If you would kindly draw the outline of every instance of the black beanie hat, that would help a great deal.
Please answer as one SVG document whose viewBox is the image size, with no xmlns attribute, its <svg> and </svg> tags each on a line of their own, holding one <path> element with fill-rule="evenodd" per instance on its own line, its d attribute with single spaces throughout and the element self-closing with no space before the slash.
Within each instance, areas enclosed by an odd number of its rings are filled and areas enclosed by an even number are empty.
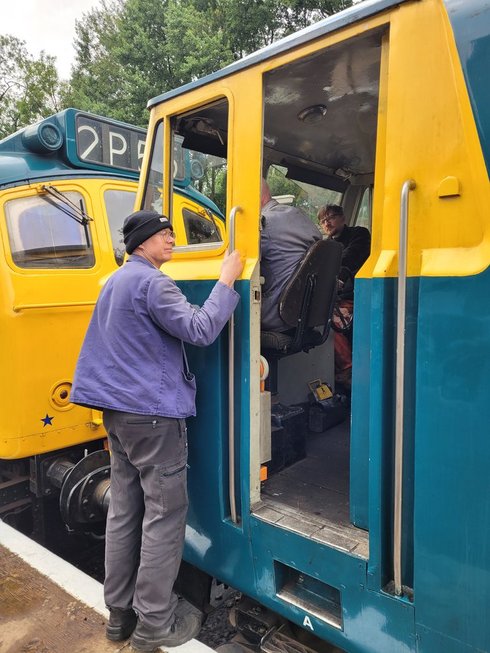
<svg viewBox="0 0 490 653">
<path fill-rule="evenodd" d="M 156 233 L 167 228 L 172 229 L 172 226 L 167 217 L 155 211 L 147 210 L 141 210 L 133 213 L 124 220 L 123 229 L 123 237 L 127 253 L 130 254 L 141 244 Z"/>
</svg>

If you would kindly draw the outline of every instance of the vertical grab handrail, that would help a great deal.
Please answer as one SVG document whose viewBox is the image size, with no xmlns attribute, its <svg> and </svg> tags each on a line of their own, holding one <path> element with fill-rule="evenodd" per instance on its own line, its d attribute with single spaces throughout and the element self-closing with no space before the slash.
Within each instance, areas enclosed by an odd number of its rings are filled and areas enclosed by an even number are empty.
<svg viewBox="0 0 490 653">
<path fill-rule="evenodd" d="M 229 426 L 228 433 L 229 455 L 229 498 L 231 519 L 233 523 L 237 523 L 236 503 L 235 494 L 235 456 L 234 411 L 234 314 L 232 314 L 228 323 L 229 344 L 228 359 L 228 414 Z M 236 206 L 231 209 L 228 228 L 228 253 L 230 254 L 235 248 L 235 221 L 237 213 L 241 211 L 241 207 Z"/>
<path fill-rule="evenodd" d="M 410 179 L 402 185 L 400 208 L 400 221 L 398 263 L 398 292 L 396 338 L 396 377 L 395 400 L 395 458 L 394 481 L 394 534 L 393 553 L 394 583 L 395 595 L 402 596 L 401 560 L 402 550 L 402 518 L 403 450 L 404 434 L 403 430 L 404 418 L 404 382 L 405 360 L 405 334 L 406 300 L 408 211 L 409 192 L 415 189 L 416 182 Z"/>
</svg>

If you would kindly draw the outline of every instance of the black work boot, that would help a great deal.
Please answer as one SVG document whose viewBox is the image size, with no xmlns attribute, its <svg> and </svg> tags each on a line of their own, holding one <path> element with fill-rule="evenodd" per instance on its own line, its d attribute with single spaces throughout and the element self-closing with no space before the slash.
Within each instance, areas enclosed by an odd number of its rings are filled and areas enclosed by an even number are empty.
<svg viewBox="0 0 490 653">
<path fill-rule="evenodd" d="M 149 627 L 139 622 L 131 638 L 131 644 L 134 650 L 148 653 L 161 646 L 165 646 L 174 647 L 179 646 L 192 639 L 198 634 L 201 628 L 202 620 L 201 614 L 197 612 L 192 612 L 181 615 L 177 615 L 173 624 L 169 627 L 165 629 L 158 629 Z"/>
<path fill-rule="evenodd" d="M 109 608 L 110 614 L 109 620 L 106 626 L 106 638 L 112 641 L 120 641 L 129 638 L 136 626 L 137 620 L 137 616 L 133 609 Z"/>
</svg>

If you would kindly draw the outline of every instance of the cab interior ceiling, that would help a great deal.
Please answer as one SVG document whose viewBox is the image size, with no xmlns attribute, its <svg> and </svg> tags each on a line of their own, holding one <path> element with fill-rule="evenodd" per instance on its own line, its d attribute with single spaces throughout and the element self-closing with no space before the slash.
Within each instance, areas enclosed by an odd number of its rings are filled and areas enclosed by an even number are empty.
<svg viewBox="0 0 490 653">
<path fill-rule="evenodd" d="M 386 26 L 368 32 L 266 73 L 264 77 L 264 171 L 273 164 L 287 168 L 287 178 L 342 191 L 350 184 L 371 182 L 374 174 L 381 52 L 381 43 Z M 218 101 L 195 112 L 177 118 L 175 128 L 184 138 L 183 147 L 226 158 L 228 114 L 227 101 Z"/>
</svg>

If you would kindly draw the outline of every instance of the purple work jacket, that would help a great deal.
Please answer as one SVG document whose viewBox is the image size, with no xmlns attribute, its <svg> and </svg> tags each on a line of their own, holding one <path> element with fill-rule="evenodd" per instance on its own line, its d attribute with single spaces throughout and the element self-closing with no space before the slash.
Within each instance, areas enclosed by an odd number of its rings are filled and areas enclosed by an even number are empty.
<svg viewBox="0 0 490 653">
<path fill-rule="evenodd" d="M 191 305 L 173 280 L 140 256 L 133 255 L 106 283 L 99 297 L 82 346 L 76 368 L 71 395 L 73 403 L 102 410 L 107 408 L 123 412 L 178 418 L 184 418 L 195 415 L 195 378 L 186 368 L 183 342 L 204 346 L 212 343 L 230 318 L 238 302 L 239 293 L 218 281 L 201 308 Z"/>
</svg>

